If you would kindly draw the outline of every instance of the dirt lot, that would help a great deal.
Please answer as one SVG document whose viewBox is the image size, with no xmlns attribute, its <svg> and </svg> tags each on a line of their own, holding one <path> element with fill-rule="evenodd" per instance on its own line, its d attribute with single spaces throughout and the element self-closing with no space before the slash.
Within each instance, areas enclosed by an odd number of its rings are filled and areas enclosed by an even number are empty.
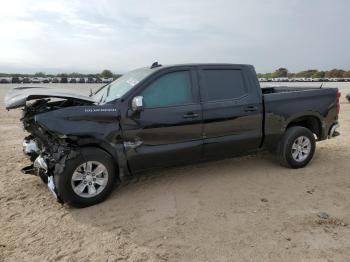
<svg viewBox="0 0 350 262">
<path fill-rule="evenodd" d="M 23 175 L 18 171 L 29 162 L 22 154 L 21 143 L 24 135 L 19 120 L 20 110 L 8 112 L 4 110 L 3 97 L 10 85 L 0 85 L 0 135 L 1 139 L 0 160 L 0 261 L 209 261 L 349 261 L 350 252 L 350 197 L 350 105 L 343 96 L 341 102 L 341 137 L 319 143 L 313 160 L 305 169 L 293 170 L 280 167 L 269 154 L 264 154 L 157 171 L 142 176 L 114 192 L 106 202 L 86 209 L 76 209 L 56 203 L 45 185 L 36 177 Z M 331 86 L 340 86 L 343 93 L 350 90 L 350 84 L 336 84 Z M 316 215 L 320 212 L 327 212 L 331 217 L 324 221 Z M 89 84 L 79 89 L 87 93 Z"/>
</svg>

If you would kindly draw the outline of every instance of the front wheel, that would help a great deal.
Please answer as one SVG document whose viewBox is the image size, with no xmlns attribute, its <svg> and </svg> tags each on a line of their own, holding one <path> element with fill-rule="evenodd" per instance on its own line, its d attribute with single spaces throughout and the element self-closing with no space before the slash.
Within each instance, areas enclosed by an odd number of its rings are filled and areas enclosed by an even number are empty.
<svg viewBox="0 0 350 262">
<path fill-rule="evenodd" d="M 111 156 L 103 150 L 96 148 L 83 148 L 78 156 L 72 159 L 66 160 L 64 171 L 60 174 L 55 176 L 55 182 L 58 193 L 62 200 L 70 205 L 77 207 L 87 207 L 101 202 L 106 199 L 111 192 L 116 181 L 116 170 L 114 162 Z"/>
<path fill-rule="evenodd" d="M 297 126 L 288 128 L 280 142 L 277 153 L 281 164 L 288 167 L 293 168 L 301 168 L 305 166 L 309 163 L 313 156 L 315 151 L 316 145 L 315 138 L 312 132 L 308 129 L 303 127 Z"/>
</svg>

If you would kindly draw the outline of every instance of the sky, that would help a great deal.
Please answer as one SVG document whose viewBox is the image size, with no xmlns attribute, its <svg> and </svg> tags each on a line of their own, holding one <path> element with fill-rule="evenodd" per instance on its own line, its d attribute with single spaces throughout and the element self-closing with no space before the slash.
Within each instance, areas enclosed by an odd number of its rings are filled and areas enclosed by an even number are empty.
<svg viewBox="0 0 350 262">
<path fill-rule="evenodd" d="M 100 72 L 104 69 L 109 69 L 116 73 L 122 73 L 135 68 L 151 65 L 155 61 L 164 64 L 189 63 L 241 63 L 254 65 L 257 71 L 262 73 L 272 71 L 280 67 L 286 67 L 292 72 L 310 69 L 328 70 L 335 68 L 350 70 L 350 0 L 252 0 L 178 0 L 174 1 L 158 0 L 121 0 L 0 0 L 0 72 L 22 72 L 26 73 L 42 71 L 50 73 L 67 72 Z"/>
</svg>

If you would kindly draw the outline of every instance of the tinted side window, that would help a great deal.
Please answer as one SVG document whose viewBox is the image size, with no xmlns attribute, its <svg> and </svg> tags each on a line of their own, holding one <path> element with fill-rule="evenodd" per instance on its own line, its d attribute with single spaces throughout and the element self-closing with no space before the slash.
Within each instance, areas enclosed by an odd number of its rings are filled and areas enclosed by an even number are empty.
<svg viewBox="0 0 350 262">
<path fill-rule="evenodd" d="M 244 85 L 243 78 L 241 70 L 227 69 L 207 69 L 203 70 L 204 74 L 204 81 L 205 81 L 204 85 L 207 96 L 208 101 L 212 101 L 223 100 L 227 99 L 238 98 L 242 96 L 247 93 Z"/>
<path fill-rule="evenodd" d="M 146 108 L 159 107 L 171 106 L 184 104 L 191 103 L 193 100 L 191 89 L 191 80 L 189 71 L 181 71 L 179 72 L 167 73 L 156 80 L 147 87 L 142 93 L 144 104 Z"/>
</svg>

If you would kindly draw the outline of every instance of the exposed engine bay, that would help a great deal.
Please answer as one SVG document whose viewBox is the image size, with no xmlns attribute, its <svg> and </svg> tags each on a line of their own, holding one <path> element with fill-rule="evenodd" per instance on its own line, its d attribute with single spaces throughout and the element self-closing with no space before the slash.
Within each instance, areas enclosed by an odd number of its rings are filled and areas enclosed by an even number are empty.
<svg viewBox="0 0 350 262">
<path fill-rule="evenodd" d="M 36 114 L 44 113 L 66 107 L 85 105 L 83 102 L 66 100 L 52 101 L 49 99 L 40 99 L 30 103 L 29 103 L 24 107 L 21 119 L 24 129 L 30 134 L 24 138 L 23 145 L 23 152 L 30 157 L 33 164 L 22 169 L 22 173 L 37 175 L 46 183 L 58 201 L 61 201 L 55 187 L 53 180 L 53 175 L 58 175 L 62 172 L 66 160 L 71 158 L 78 154 L 79 152 L 78 146 L 71 140 L 67 137 L 54 132 L 41 125 L 36 119 Z"/>
</svg>

